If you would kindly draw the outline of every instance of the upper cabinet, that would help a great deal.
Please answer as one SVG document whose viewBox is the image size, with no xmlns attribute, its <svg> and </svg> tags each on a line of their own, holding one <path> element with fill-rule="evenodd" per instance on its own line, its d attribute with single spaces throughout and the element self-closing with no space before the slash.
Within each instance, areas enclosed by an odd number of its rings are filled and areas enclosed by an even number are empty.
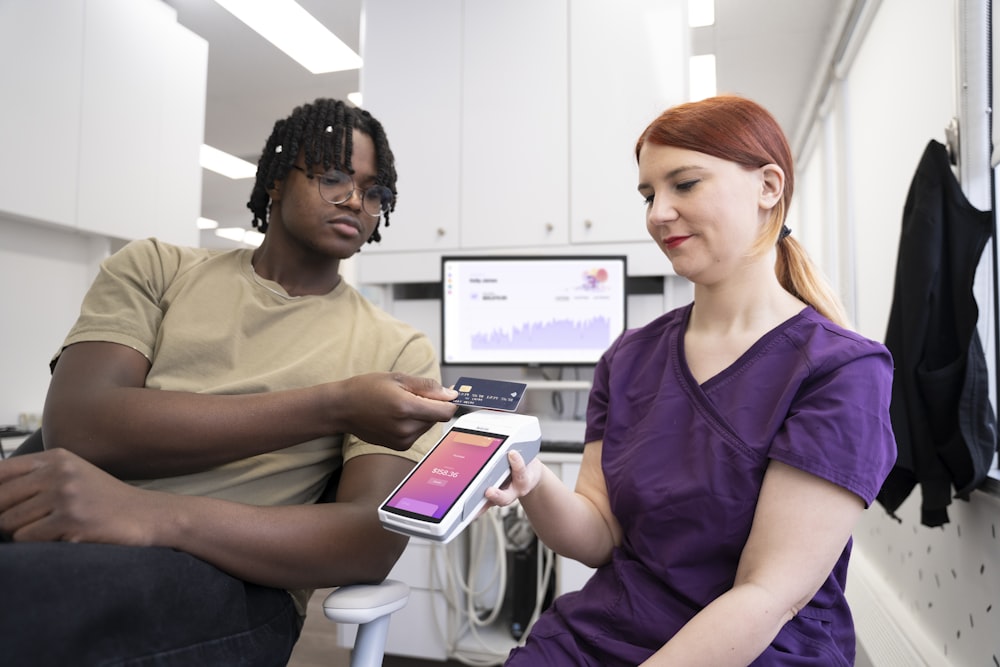
<svg viewBox="0 0 1000 667">
<path fill-rule="evenodd" d="M 20 63 L 0 72 L 0 83 L 8 94 L 0 111 L 0 141 L 20 158 L 0 165 L 0 211 L 11 215 L 126 240 L 150 236 L 177 243 L 196 245 L 201 193 L 201 174 L 198 156 L 203 137 L 208 44 L 177 23 L 175 10 L 155 0 L 56 0 L 44 3 L 15 0 L 0 4 L 0 51 L 8 62 Z"/>
<path fill-rule="evenodd" d="M 567 244 L 568 240 L 568 41 L 566 0 L 504 0 L 465 0 L 462 88 L 462 128 L 461 247 L 472 249 L 520 246 L 536 247 Z"/>
<path fill-rule="evenodd" d="M 433 3 L 415 2 L 411 0 L 369 0 L 364 3 L 361 83 L 364 107 L 383 125 L 396 162 L 399 196 L 387 230 L 383 228 L 381 244 L 364 246 L 361 255 L 381 251 L 455 249 L 459 242 L 462 30 L 461 0 L 437 0 Z"/>
<path fill-rule="evenodd" d="M 686 99 L 688 73 L 689 33 L 687 29 L 686 3 L 680 0 L 572 0 L 569 9 L 570 97 L 569 142 L 570 182 L 570 238 L 573 243 L 600 243 L 626 241 L 647 241 L 643 202 L 637 191 L 636 139 L 651 121 L 665 109 Z"/>
<path fill-rule="evenodd" d="M 0 162 L 0 212 L 13 216 L 47 221 L 64 226 L 75 226 L 77 202 L 81 94 L 83 75 L 81 63 L 84 45 L 84 3 L 77 0 L 54 0 L 45 4 L 28 0 L 0 1 L 0 56 L 5 64 L 0 70 L 0 88 L 3 92 L 3 102 L 0 106 L 0 143 L 7 155 Z"/>
<path fill-rule="evenodd" d="M 665 108 L 684 99 L 687 86 L 688 35 L 684 0 L 545 0 L 447 0 L 418 4 L 407 0 L 366 0 L 364 8 L 362 88 L 365 106 L 384 124 L 397 160 L 400 194 L 398 208 L 380 246 L 367 246 L 362 254 L 385 252 L 524 250 L 566 251 L 576 244 L 647 241 L 641 201 L 636 191 L 635 140 L 648 123 Z"/>
</svg>

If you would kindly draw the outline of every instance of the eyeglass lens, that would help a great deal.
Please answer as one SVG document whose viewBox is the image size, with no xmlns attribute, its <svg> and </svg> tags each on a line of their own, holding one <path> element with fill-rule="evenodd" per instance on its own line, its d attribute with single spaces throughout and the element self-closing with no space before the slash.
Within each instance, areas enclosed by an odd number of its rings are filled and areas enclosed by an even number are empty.
<svg viewBox="0 0 1000 667">
<path fill-rule="evenodd" d="M 333 170 L 317 176 L 319 184 L 320 193 L 324 200 L 334 204 L 341 204 L 349 200 L 355 189 L 355 185 L 350 175 L 337 170 Z M 390 206 L 392 198 L 392 193 L 387 187 L 380 185 L 375 185 L 365 190 L 360 192 L 364 211 L 368 214 L 377 217 Z"/>
</svg>

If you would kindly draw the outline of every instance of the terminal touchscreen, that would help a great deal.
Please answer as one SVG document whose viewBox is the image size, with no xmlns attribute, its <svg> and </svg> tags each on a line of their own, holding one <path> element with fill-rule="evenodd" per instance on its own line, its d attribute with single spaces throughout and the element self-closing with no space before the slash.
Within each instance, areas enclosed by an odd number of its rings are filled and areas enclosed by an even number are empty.
<svg viewBox="0 0 1000 667">
<path fill-rule="evenodd" d="M 526 462 L 535 457 L 540 449 L 541 435 L 537 417 L 489 410 L 480 410 L 461 416 L 383 503 L 378 511 L 383 527 L 393 531 L 446 543 L 465 528 L 480 512 L 487 502 L 484 495 L 486 489 L 503 483 L 510 474 L 507 453 L 513 449 L 519 451 Z"/>
</svg>

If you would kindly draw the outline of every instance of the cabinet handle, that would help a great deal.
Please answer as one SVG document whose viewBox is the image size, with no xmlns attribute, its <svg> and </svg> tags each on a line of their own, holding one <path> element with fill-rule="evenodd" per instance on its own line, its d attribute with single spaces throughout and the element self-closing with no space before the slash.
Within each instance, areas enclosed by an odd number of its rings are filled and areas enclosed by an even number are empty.
<svg viewBox="0 0 1000 667">
<path fill-rule="evenodd" d="M 584 221 L 584 226 L 587 230 L 592 228 L 594 223 L 590 220 L 588 219 Z"/>
<path fill-rule="evenodd" d="M 440 227 L 438 228 L 437 229 L 437 234 L 440 238 L 441 237 L 446 235 L 446 229 L 441 227 Z"/>
<path fill-rule="evenodd" d="M 547 233 L 551 233 L 554 229 L 554 225 L 551 223 L 546 223 L 545 228 Z"/>
</svg>

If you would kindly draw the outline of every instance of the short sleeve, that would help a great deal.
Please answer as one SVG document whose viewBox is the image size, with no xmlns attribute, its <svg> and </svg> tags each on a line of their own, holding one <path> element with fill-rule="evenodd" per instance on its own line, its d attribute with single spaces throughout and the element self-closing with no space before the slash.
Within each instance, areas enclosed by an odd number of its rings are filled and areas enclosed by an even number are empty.
<svg viewBox="0 0 1000 667">
<path fill-rule="evenodd" d="M 182 257 L 178 249 L 151 239 L 132 242 L 102 262 L 97 276 L 84 297 L 79 316 L 59 350 L 49 364 L 53 369 L 63 348 L 75 343 L 89 341 L 113 342 L 131 347 L 151 360 L 157 335 L 163 316 L 161 301 L 165 290 L 179 270 Z"/>
<path fill-rule="evenodd" d="M 593 442 L 604 438 L 608 418 L 610 363 L 617 346 L 617 342 L 604 353 L 596 365 L 591 390 L 588 397 L 584 443 Z"/>
<path fill-rule="evenodd" d="M 872 503 L 896 459 L 896 448 L 889 412 L 893 368 L 891 357 L 882 345 L 868 341 L 865 352 L 816 370 L 802 387 L 791 406 L 788 416 L 773 442 L 769 454 L 771 458 L 811 473 L 849 490 L 861 497 L 868 506 Z"/>
</svg>

